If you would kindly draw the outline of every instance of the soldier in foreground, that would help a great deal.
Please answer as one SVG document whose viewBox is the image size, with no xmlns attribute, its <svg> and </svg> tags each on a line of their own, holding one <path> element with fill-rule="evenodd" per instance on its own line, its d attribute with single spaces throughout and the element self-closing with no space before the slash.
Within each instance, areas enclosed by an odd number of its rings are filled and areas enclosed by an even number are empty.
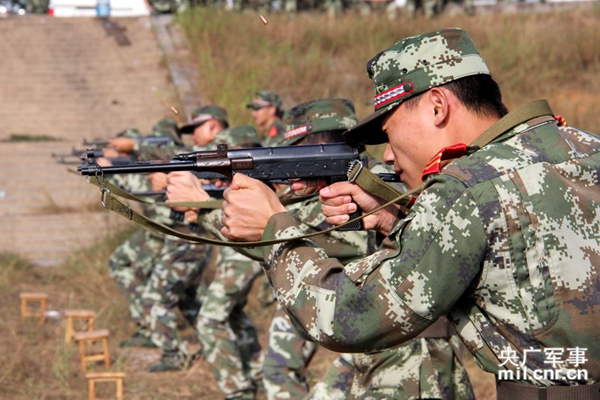
<svg viewBox="0 0 600 400">
<path fill-rule="evenodd" d="M 450 340 L 450 330 L 440 320 L 442 329 L 432 330 L 396 348 L 370 354 L 344 355 L 336 362 L 323 381 L 318 384 L 310 394 L 306 373 L 312 357 L 316 350 L 316 344 L 299 337 L 288 317 L 279 308 L 270 328 L 263 372 L 263 380 L 268 399 L 308 399 L 391 398 L 400 399 L 419 398 L 442 399 L 473 399 L 472 389 L 465 370 L 457 358 Z M 295 106 L 287 112 L 284 118 L 286 129 L 283 145 L 311 145 L 340 142 L 342 132 L 357 123 L 354 108 L 350 100 L 336 98 L 315 100 Z M 356 231 L 342 232 L 335 231 L 318 237 L 316 242 L 344 264 L 373 252 L 376 240 L 375 232 Z M 321 206 L 315 195 L 287 206 L 291 214 L 301 224 L 303 231 L 320 231 L 330 227 L 321 211 Z M 183 178 L 181 171 L 169 174 L 171 182 L 168 189 L 169 199 L 175 201 L 202 200 L 187 197 L 200 190 L 189 187 L 182 191 L 174 181 Z M 208 229 L 218 235 L 220 209 L 198 219 Z M 234 265 L 229 265 L 231 275 L 237 269 L 240 278 L 246 275 Z M 208 305 L 208 300 L 204 300 L 200 315 Z M 229 399 L 234 393 L 225 392 Z M 227 375 L 224 367 L 221 375 Z M 211 325 L 204 322 L 204 328 Z M 239 369 L 232 367 L 232 373 Z"/>
<path fill-rule="evenodd" d="M 447 315 L 481 368 L 496 375 L 498 398 L 597 398 L 600 387 L 600 322 L 592 316 L 600 312 L 600 232 L 597 228 L 600 206 L 600 137 L 577 129 L 558 125 L 546 101 L 532 102 L 508 114 L 499 89 L 467 33 L 459 29 L 446 29 L 404 39 L 374 57 L 366 67 L 375 85 L 375 113 L 345 133 L 346 140 L 368 144 L 387 143 L 384 158 L 408 186 L 421 192 L 406 217 L 394 203 L 363 219 L 365 228 L 375 230 L 386 237 L 379 252 L 344 266 L 302 236 L 303 232 L 270 190 L 260 182 L 237 173 L 225 195 L 222 234 L 234 240 L 289 238 L 265 252 L 266 270 L 280 300 L 302 334 L 335 351 L 372 351 L 396 346 L 418 335 L 440 317 Z M 363 214 L 387 203 L 349 182 L 340 182 L 319 191 L 328 223 L 341 224 L 359 206 Z"/>
</svg>

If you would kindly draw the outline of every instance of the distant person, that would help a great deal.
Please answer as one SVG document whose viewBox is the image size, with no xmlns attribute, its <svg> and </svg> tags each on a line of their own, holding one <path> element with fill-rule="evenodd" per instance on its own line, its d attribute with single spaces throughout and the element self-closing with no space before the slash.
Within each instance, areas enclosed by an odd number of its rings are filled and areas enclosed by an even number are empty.
<svg viewBox="0 0 600 400">
<path fill-rule="evenodd" d="M 280 140 L 284 132 L 284 127 L 281 121 L 284 111 L 280 97 L 275 93 L 268 91 L 257 91 L 254 95 L 253 100 L 245 106 L 252 110 L 252 117 L 256 128 L 263 140 L 263 146 L 267 147 L 273 145 L 276 141 Z"/>
<path fill-rule="evenodd" d="M 229 127 L 228 116 L 227 111 L 222 107 L 214 105 L 209 105 L 195 109 L 191 116 L 190 122 L 180 128 L 179 131 L 182 134 L 191 134 L 193 143 L 197 148 L 194 150 L 198 151 L 208 146 L 212 145 L 218 133 Z"/>
</svg>

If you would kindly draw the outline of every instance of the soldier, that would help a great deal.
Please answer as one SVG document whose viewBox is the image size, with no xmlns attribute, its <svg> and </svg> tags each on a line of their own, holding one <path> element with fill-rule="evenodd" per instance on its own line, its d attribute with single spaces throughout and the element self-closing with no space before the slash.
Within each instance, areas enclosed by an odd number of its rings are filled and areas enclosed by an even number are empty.
<svg viewBox="0 0 600 400">
<path fill-rule="evenodd" d="M 190 292 L 197 292 L 201 276 L 211 257 L 211 246 L 196 245 L 186 241 L 166 236 L 164 247 L 142 294 L 145 314 L 150 322 L 152 342 L 162 349 L 161 360 L 147 368 L 151 372 L 179 370 L 190 366 L 194 358 L 184 341 L 177 335 L 177 315 L 175 311 L 182 300 L 189 296 Z M 192 140 L 196 146 L 194 150 L 206 149 L 211 147 L 217 135 L 229 126 L 226 110 L 218 106 L 210 105 L 197 108 L 192 114 L 192 120 L 178 130 L 180 134 L 192 134 Z M 167 185 L 167 175 L 163 173 L 150 174 L 154 190 L 164 189 Z M 189 320 L 193 325 L 197 324 L 196 318 L 200 302 L 198 300 L 193 319 Z M 189 225 L 178 229 L 190 231 Z M 168 148 L 163 145 L 163 151 Z"/>
<path fill-rule="evenodd" d="M 557 124 L 547 101 L 531 102 L 508 114 L 498 87 L 467 33 L 454 27 L 404 39 L 374 57 L 366 67 L 375 85 L 375 113 L 345 133 L 347 141 L 374 144 L 387 142 L 383 160 L 392 165 L 405 184 L 421 193 L 406 217 L 395 205 L 387 206 L 362 220 L 365 226 L 387 236 L 380 251 L 344 266 L 301 238 L 272 246 L 265 258 L 269 278 L 296 326 L 306 336 L 336 351 L 368 351 L 396 346 L 416 336 L 441 316 L 447 315 L 481 368 L 496 375 L 498 398 L 597 398 L 600 378 L 600 321 L 589 316 L 600 313 L 600 303 L 594 300 L 600 292 L 600 232 L 597 228 L 600 206 L 600 137 L 581 130 Z M 235 240 L 246 240 L 299 237 L 302 233 L 279 201 L 262 183 L 237 173 L 225 194 L 223 234 Z M 351 183 L 343 181 L 319 191 L 328 223 L 338 224 L 349 219 L 347 215 L 358 207 L 365 213 L 386 202 Z"/>
<path fill-rule="evenodd" d="M 196 147 L 194 150 L 198 151 L 206 148 L 213 143 L 217 134 L 229 126 L 227 111 L 223 108 L 215 105 L 209 105 L 196 108 L 192 113 L 190 122 L 179 129 L 181 134 L 191 134 L 194 143 Z"/>
<path fill-rule="evenodd" d="M 448 340 L 448 329 L 441 332 L 432 332 L 395 349 L 367 355 L 348 356 L 337 361 L 325 380 L 311 393 L 309 398 L 366 398 L 376 396 L 399 398 L 451 398 L 470 399 L 473 395 L 465 370 L 458 361 Z M 287 316 L 279 311 L 273 320 L 269 332 L 268 344 L 263 371 L 265 388 L 269 399 L 301 398 L 307 395 L 309 389 L 305 374 L 308 365 L 316 349 L 315 344 L 298 336 Z M 321 99 L 299 105 L 289 110 L 284 118 L 286 129 L 285 140 L 281 145 L 298 145 L 339 142 L 343 131 L 357 122 L 351 101 L 343 99 Z M 335 232 L 317 237 L 318 244 L 325 247 L 329 254 L 345 263 L 371 252 L 375 245 L 375 233 L 355 232 Z M 299 223 L 306 232 L 323 230 L 329 226 L 325 223 L 320 204 L 314 197 L 287 207 Z M 214 214 L 201 220 L 215 234 L 215 227 L 220 225 Z"/>
<path fill-rule="evenodd" d="M 445 321 L 438 322 L 441 329 L 424 334 L 395 349 L 367 354 L 342 354 L 322 381 L 307 395 L 309 389 L 305 373 L 316 348 L 315 343 L 307 341 L 300 337 L 280 307 L 270 327 L 264 367 L 264 385 L 269 399 L 299 398 L 312 399 L 386 398 L 403 399 L 415 398 L 448 399 L 470 399 L 474 397 L 466 371 L 457 358 L 449 341 L 451 335 Z M 286 130 L 282 145 L 302 145 L 340 142 L 342 132 L 357 123 L 353 104 L 347 99 L 319 99 L 295 106 L 286 112 L 284 119 Z M 336 232 L 319 238 L 320 244 L 331 255 L 346 263 L 375 251 L 376 236 L 374 232 Z M 322 230 L 330 226 L 324 220 L 320 203 L 313 199 L 286 207 L 295 219 L 301 221 L 302 230 L 306 232 Z M 369 158 L 369 165 L 374 172 L 389 172 L 387 168 L 382 168 L 374 158 L 365 153 Z"/>
<path fill-rule="evenodd" d="M 254 399 L 258 387 L 262 366 L 261 347 L 255 326 L 244 310 L 250 290 L 255 279 L 262 274 L 260 264 L 239 253 L 230 247 L 220 247 L 217 262 L 217 270 L 203 297 L 197 324 L 197 335 L 203 346 L 203 353 L 218 384 L 226 399 Z M 248 147 L 260 147 L 260 141 L 254 127 L 247 125 L 226 128 L 216 136 L 215 142 L 228 144 L 231 148 Z"/>
<path fill-rule="evenodd" d="M 252 110 L 252 117 L 259 134 L 263 139 L 263 146 L 267 147 L 272 145 L 282 138 L 281 137 L 284 130 L 281 120 L 284 112 L 282 102 L 277 94 L 269 91 L 257 91 L 254 95 L 253 99 L 246 107 Z"/>
<path fill-rule="evenodd" d="M 132 337 L 119 343 L 123 347 L 156 347 L 151 338 L 152 333 L 151 320 L 145 315 L 142 296 L 157 261 L 157 256 L 164 251 L 166 243 L 163 236 L 155 234 L 144 229 L 139 229 L 114 251 L 109 260 L 109 274 L 115 281 L 119 287 L 128 297 L 130 314 L 136 326 L 136 330 Z M 150 141 L 141 141 L 133 139 L 140 136 L 138 129 L 128 129 L 119 134 L 116 138 L 110 141 L 108 155 L 127 154 L 135 153 L 138 159 L 156 159 L 156 154 L 148 154 L 151 148 Z M 151 183 L 146 176 L 137 174 L 113 176 L 113 183 L 132 192 L 146 192 L 152 189 Z M 178 305 L 184 316 L 189 320 L 195 320 L 199 307 L 195 295 L 195 290 L 188 289 Z M 167 136 L 177 141 L 177 122 L 169 117 L 158 121 L 149 137 Z M 142 204 L 144 215 L 156 221 L 170 225 L 174 222 L 169 219 L 168 209 Z M 99 163 L 103 165 L 109 165 L 109 161 L 99 159 Z M 157 197 L 145 196 L 147 201 L 155 201 Z"/>
<path fill-rule="evenodd" d="M 262 365 L 261 348 L 255 326 L 244 311 L 247 301 L 247 297 L 254 281 L 261 273 L 261 265 L 229 247 L 221 247 L 217 261 L 217 270 L 203 298 L 197 325 L 197 335 L 203 346 L 203 353 L 220 388 L 227 399 L 254 399 L 259 384 Z M 169 173 L 168 197 L 170 201 L 208 201 L 209 195 L 198 185 L 198 181 L 192 174 L 185 172 Z M 242 125 L 225 129 L 215 136 L 215 142 L 225 143 L 234 148 L 260 147 L 260 141 L 254 126 Z M 192 210 L 187 207 L 173 207 L 180 212 Z M 199 221 L 195 212 L 193 222 Z M 200 220 L 204 223 L 202 214 Z"/>
</svg>

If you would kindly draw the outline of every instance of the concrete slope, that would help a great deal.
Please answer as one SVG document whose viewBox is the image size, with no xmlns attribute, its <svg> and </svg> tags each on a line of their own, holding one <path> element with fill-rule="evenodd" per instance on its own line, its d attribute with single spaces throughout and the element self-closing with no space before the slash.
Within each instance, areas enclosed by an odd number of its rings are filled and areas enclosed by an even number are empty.
<svg viewBox="0 0 600 400">
<path fill-rule="evenodd" d="M 179 88 L 174 85 L 167 59 L 157 39 L 155 27 L 150 17 L 120 18 L 105 20 L 94 18 L 54 18 L 46 16 L 0 18 L 0 138 L 0 251 L 15 252 L 37 264 L 54 265 L 61 262 L 69 252 L 103 238 L 107 232 L 129 222 L 101 208 L 99 190 L 88 184 L 85 178 L 68 171 L 77 168 L 57 163 L 51 153 L 69 153 L 73 147 L 82 148 L 82 139 L 102 138 L 107 139 L 125 128 L 136 128 L 148 133 L 155 122 L 165 117 L 185 118 L 185 112 L 177 117 L 171 111 L 172 106 L 183 110 Z M 8 141 L 13 135 L 50 136 L 54 141 Z M 167 40 L 173 41 L 169 19 L 161 19 L 161 30 L 168 33 Z M 194 89 L 188 86 L 186 93 Z"/>
</svg>

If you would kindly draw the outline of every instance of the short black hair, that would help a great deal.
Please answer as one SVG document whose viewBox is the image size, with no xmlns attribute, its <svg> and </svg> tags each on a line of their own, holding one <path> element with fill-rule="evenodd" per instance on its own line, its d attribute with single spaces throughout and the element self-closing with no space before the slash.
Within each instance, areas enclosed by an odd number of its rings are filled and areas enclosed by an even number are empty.
<svg viewBox="0 0 600 400">
<path fill-rule="evenodd" d="M 476 114 L 501 118 L 509 112 L 504 104 L 503 105 L 501 92 L 498 84 L 494 81 L 490 75 L 484 74 L 479 74 L 462 78 L 444 85 L 469 109 Z"/>
<path fill-rule="evenodd" d="M 293 145 L 308 145 L 326 143 L 326 144 L 335 143 L 345 142 L 341 134 L 346 130 L 330 130 L 328 131 L 323 131 L 307 135 Z"/>
<path fill-rule="evenodd" d="M 478 74 L 461 78 L 451 82 L 439 86 L 445 87 L 455 95 L 467 109 L 479 115 L 490 116 L 501 118 L 508 113 L 508 110 L 502 101 L 502 95 L 498 84 L 494 81 L 490 75 L 484 74 Z M 407 107 L 414 107 L 419 101 L 422 93 L 404 102 Z"/>
</svg>

